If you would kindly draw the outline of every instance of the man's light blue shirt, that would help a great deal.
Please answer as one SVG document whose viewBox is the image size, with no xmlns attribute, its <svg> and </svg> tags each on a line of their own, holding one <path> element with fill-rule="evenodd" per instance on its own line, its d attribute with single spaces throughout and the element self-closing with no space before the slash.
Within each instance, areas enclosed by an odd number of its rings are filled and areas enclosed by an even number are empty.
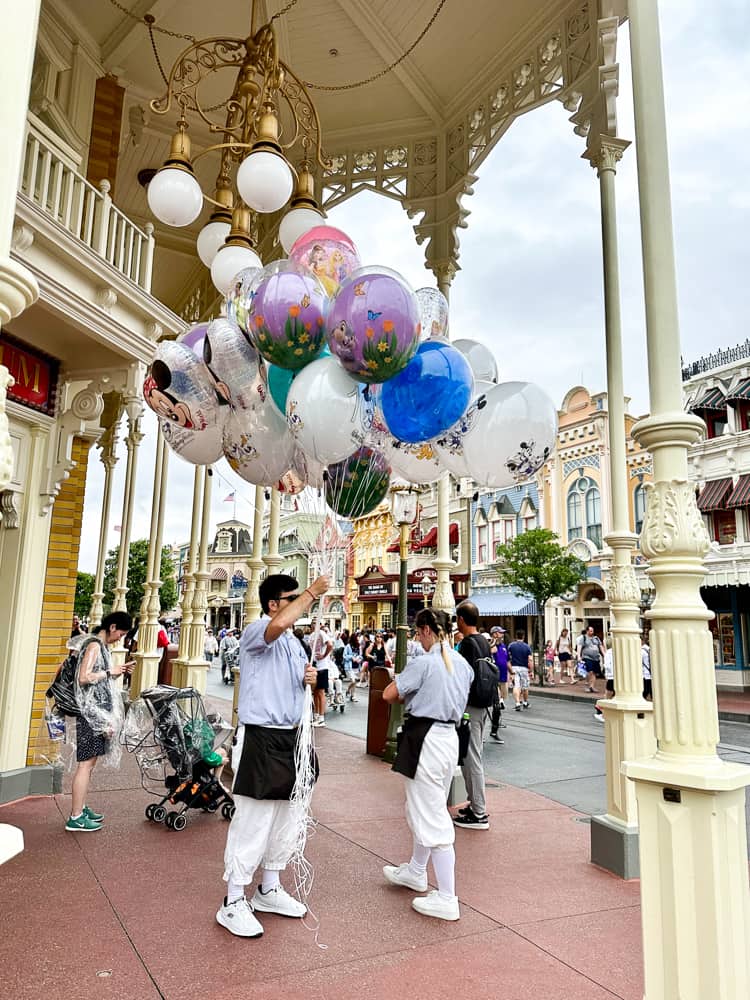
<svg viewBox="0 0 750 1000">
<path fill-rule="evenodd" d="M 265 639 L 265 632 L 271 619 L 265 615 L 246 627 L 240 639 L 240 688 L 238 704 L 238 719 L 243 724 L 289 728 L 299 725 L 302 713 L 304 700 L 303 681 L 307 658 L 302 645 L 289 629 L 270 644 Z"/>
</svg>

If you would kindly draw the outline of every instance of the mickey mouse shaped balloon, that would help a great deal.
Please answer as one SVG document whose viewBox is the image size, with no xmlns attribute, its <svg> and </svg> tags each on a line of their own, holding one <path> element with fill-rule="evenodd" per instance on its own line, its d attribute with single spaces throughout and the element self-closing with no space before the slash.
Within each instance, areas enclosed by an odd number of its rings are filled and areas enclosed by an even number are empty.
<svg viewBox="0 0 750 1000">
<path fill-rule="evenodd" d="M 184 459 L 194 464 L 211 464 L 221 456 L 223 415 L 220 411 L 219 399 L 203 364 L 189 348 L 174 342 L 163 342 L 158 348 L 143 387 L 144 400 L 157 415 L 161 431 L 170 447 Z"/>
</svg>

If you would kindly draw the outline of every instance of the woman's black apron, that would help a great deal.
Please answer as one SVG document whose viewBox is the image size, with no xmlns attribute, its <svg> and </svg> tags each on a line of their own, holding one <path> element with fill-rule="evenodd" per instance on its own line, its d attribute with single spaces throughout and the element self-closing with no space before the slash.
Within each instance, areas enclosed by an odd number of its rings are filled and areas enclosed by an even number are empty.
<svg viewBox="0 0 750 1000">
<path fill-rule="evenodd" d="M 287 800 L 291 798 L 296 778 L 295 751 L 299 729 L 278 729 L 246 724 L 244 728 L 244 738 L 241 758 L 232 793 L 259 799 Z M 315 781 L 319 776 L 318 757 L 312 750 Z"/>
<path fill-rule="evenodd" d="M 423 744 L 426 737 L 435 720 L 426 718 L 407 715 L 404 720 L 401 733 L 398 738 L 397 753 L 392 768 L 396 772 L 413 779 L 416 773 Z"/>
</svg>

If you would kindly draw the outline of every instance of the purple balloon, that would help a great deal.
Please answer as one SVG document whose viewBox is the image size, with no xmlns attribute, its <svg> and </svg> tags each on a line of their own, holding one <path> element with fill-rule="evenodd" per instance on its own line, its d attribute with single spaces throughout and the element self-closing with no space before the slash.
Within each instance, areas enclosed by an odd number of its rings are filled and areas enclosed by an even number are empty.
<svg viewBox="0 0 750 1000">
<path fill-rule="evenodd" d="M 184 333 L 177 338 L 177 342 L 182 344 L 202 359 L 203 355 L 203 344 L 208 327 L 208 322 L 202 322 L 189 327 Z"/>
<path fill-rule="evenodd" d="M 328 341 L 332 352 L 347 371 L 361 381 L 369 383 L 380 383 L 389 380 L 406 366 L 418 349 L 420 333 L 420 314 L 417 299 L 407 282 L 396 272 L 386 268 L 366 267 L 356 271 L 343 282 L 337 294 L 328 318 Z"/>
<path fill-rule="evenodd" d="M 324 344 L 329 301 L 321 285 L 314 276 L 302 273 L 290 263 L 263 280 L 256 289 L 248 324 L 258 351 L 268 361 L 282 368 L 297 371 L 318 357 Z"/>
</svg>

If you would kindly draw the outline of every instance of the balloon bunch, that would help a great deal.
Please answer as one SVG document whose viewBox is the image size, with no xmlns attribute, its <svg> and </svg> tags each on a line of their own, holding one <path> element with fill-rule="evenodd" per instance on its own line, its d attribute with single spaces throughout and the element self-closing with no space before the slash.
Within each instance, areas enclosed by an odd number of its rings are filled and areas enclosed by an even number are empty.
<svg viewBox="0 0 750 1000">
<path fill-rule="evenodd" d="M 497 488 L 524 480 L 539 469 L 554 447 L 557 425 L 555 405 L 538 387 L 522 382 L 498 383 L 497 365 L 491 351 L 476 340 L 447 340 L 448 304 L 436 288 L 413 290 L 401 275 L 385 266 L 362 267 L 356 247 L 346 235 L 330 226 L 317 226 L 298 238 L 287 259 L 237 274 L 226 298 L 226 317 L 193 326 L 176 341 L 160 343 L 143 388 L 146 402 L 158 414 L 161 431 L 171 448 L 189 462 L 208 465 L 224 455 L 234 470 L 246 481 L 298 494 L 308 485 L 324 490 L 328 504 L 343 517 L 363 516 L 385 497 L 392 474 L 417 484 L 433 483 L 445 470 Z"/>
</svg>

